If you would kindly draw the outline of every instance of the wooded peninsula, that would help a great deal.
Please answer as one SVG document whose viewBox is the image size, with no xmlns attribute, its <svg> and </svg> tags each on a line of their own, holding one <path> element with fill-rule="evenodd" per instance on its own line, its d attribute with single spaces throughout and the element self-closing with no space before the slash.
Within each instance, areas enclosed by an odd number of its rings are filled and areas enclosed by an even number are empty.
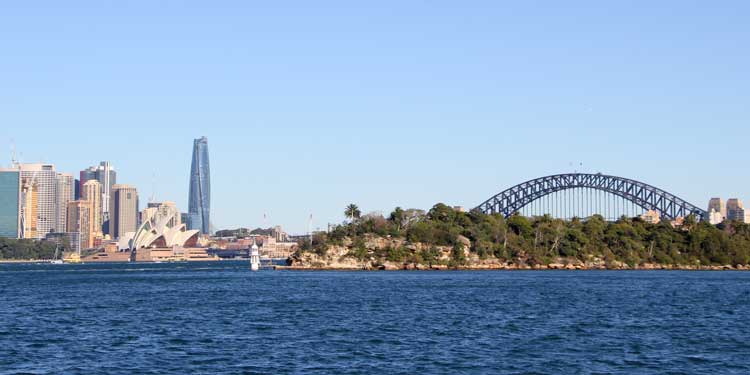
<svg viewBox="0 0 750 375">
<path fill-rule="evenodd" d="M 715 226 L 688 216 L 677 228 L 667 220 L 654 225 L 639 218 L 623 217 L 612 223 L 597 215 L 584 219 L 561 220 L 547 216 L 536 217 L 489 215 L 476 210 L 467 213 L 443 204 L 438 204 L 428 211 L 396 209 L 386 217 L 377 213 L 361 216 L 356 204 L 348 206 L 345 213 L 349 220 L 327 232 L 315 233 L 311 239 L 300 244 L 300 248 L 287 262 L 290 269 L 568 269 L 747 269 L 750 262 L 750 225 L 739 222 L 726 222 Z"/>
</svg>

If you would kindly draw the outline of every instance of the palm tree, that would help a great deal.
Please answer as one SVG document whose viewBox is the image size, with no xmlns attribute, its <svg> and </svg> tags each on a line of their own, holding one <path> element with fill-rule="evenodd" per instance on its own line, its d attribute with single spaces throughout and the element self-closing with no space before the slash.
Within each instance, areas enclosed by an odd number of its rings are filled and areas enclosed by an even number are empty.
<svg viewBox="0 0 750 375">
<path fill-rule="evenodd" d="M 359 209 L 357 205 L 352 203 L 347 206 L 345 210 L 345 216 L 352 221 L 359 219 L 361 215 L 361 211 Z"/>
</svg>

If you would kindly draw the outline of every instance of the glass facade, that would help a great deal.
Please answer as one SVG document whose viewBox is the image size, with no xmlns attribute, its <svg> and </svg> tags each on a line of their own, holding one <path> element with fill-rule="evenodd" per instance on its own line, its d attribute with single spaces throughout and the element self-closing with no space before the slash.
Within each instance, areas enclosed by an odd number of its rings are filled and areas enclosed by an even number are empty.
<svg viewBox="0 0 750 375">
<path fill-rule="evenodd" d="M 0 171 L 0 237 L 18 238 L 19 232 L 19 214 L 20 184 L 20 175 L 18 171 Z"/>
<path fill-rule="evenodd" d="M 210 234 L 210 173 L 208 144 L 206 136 L 194 141 L 190 180 L 189 197 L 189 229 L 199 230 L 202 234 Z"/>
</svg>

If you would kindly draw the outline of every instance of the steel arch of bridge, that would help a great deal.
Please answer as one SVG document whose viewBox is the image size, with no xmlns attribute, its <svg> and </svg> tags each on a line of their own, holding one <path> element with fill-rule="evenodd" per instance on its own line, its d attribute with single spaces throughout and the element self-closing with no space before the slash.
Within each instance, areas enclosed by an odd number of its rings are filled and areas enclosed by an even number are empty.
<svg viewBox="0 0 750 375">
<path fill-rule="evenodd" d="M 519 211 L 532 202 L 544 196 L 568 189 L 587 188 L 603 191 L 624 198 L 646 210 L 654 210 L 660 213 L 662 217 L 672 220 L 678 217 L 685 217 L 692 214 L 699 220 L 706 220 L 708 216 L 707 212 L 688 202 L 668 192 L 647 184 L 630 179 L 614 176 L 599 174 L 572 173 L 568 174 L 560 174 L 537 178 L 512 187 L 492 197 L 476 208 L 487 214 L 500 213 L 507 217 Z"/>
</svg>

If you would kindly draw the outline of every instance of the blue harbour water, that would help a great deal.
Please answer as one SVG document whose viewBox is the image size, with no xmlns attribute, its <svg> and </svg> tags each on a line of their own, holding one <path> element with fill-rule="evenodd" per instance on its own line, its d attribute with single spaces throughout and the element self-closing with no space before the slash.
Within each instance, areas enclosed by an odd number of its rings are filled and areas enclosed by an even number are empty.
<svg viewBox="0 0 750 375">
<path fill-rule="evenodd" d="M 244 261 L 194 264 L 46 265 L 0 265 L 0 374 L 471 374 L 750 374 L 750 272 L 627 272 L 623 271 L 461 272 L 250 272 Z"/>
</svg>

